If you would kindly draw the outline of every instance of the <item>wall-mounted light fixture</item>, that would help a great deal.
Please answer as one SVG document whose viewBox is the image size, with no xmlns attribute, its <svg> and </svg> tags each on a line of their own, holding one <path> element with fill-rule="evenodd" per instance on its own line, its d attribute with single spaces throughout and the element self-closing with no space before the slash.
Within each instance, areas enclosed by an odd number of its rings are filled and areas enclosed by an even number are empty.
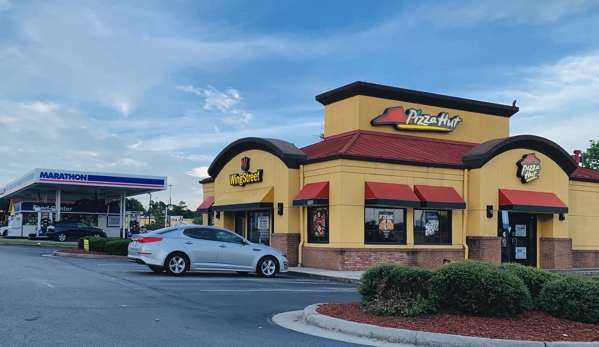
<svg viewBox="0 0 599 347">
<path fill-rule="evenodd" d="M 493 205 L 487 205 L 486 208 L 486 214 L 487 218 L 492 218 L 493 216 Z"/>
<path fill-rule="evenodd" d="M 216 211 L 215 213 L 215 217 L 218 219 L 220 219 L 220 211 Z"/>
<path fill-rule="evenodd" d="M 560 213 L 559 215 L 559 219 L 560 221 L 564 221 L 566 219 L 565 214 L 566 213 Z"/>
<path fill-rule="evenodd" d="M 277 214 L 279 215 L 283 215 L 283 203 L 278 203 L 277 206 Z"/>
</svg>

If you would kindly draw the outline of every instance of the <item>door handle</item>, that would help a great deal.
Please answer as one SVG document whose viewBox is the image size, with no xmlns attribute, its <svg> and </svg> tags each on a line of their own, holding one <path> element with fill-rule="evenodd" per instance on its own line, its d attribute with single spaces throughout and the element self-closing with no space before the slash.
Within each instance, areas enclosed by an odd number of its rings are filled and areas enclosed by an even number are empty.
<svg viewBox="0 0 599 347">
<path fill-rule="evenodd" d="M 517 243 L 517 239 L 516 238 L 512 238 L 512 240 L 511 240 L 513 245 L 516 245 Z"/>
<path fill-rule="evenodd" d="M 223 244 L 222 244 L 218 247 L 223 248 L 227 248 L 227 246 Z"/>
<path fill-rule="evenodd" d="M 186 242 L 184 243 L 190 245 L 194 243 L 190 241 L 188 241 Z"/>
</svg>

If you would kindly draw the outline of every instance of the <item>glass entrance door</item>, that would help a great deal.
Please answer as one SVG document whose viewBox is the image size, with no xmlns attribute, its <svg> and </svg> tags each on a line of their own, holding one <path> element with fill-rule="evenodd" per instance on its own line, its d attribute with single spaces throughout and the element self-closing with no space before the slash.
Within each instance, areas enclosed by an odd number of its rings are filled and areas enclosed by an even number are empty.
<svg viewBox="0 0 599 347">
<path fill-rule="evenodd" d="M 264 210 L 260 211 L 252 211 L 248 212 L 248 239 L 252 242 L 261 244 L 265 245 L 269 245 L 269 238 L 271 230 L 271 225 L 270 220 L 271 212 L 268 210 Z"/>
<path fill-rule="evenodd" d="M 502 249 L 502 262 L 511 262 L 518 263 L 529 266 L 536 266 L 537 232 L 536 228 L 537 224 L 537 216 L 533 214 L 513 213 L 507 213 L 508 219 L 507 224 L 502 215 L 499 219 L 499 236 L 501 237 Z"/>
<path fill-rule="evenodd" d="M 246 237 L 245 232 L 245 218 L 246 212 L 244 211 L 237 211 L 239 212 L 235 212 L 235 229 L 234 231 L 238 234 L 243 237 Z"/>
</svg>

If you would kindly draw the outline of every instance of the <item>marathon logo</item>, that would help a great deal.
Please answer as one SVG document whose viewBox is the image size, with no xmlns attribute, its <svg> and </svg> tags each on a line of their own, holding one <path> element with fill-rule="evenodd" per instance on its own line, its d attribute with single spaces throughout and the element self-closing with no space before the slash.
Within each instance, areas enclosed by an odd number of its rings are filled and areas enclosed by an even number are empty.
<svg viewBox="0 0 599 347">
<path fill-rule="evenodd" d="M 48 172 L 40 172 L 40 179 L 66 180 L 79 181 L 87 181 L 87 175 L 83 174 L 58 173 Z"/>
<path fill-rule="evenodd" d="M 245 172 L 241 174 L 232 174 L 228 177 L 230 177 L 230 185 L 237 186 L 244 186 L 247 184 L 263 182 L 263 171 L 264 170 L 260 169 L 255 172 Z"/>
<path fill-rule="evenodd" d="M 409 108 L 405 112 L 402 106 L 388 108 L 380 115 L 375 118 L 371 121 L 371 125 L 375 126 L 380 125 L 392 125 L 398 130 L 434 131 L 445 132 L 452 132 L 463 119 L 458 115 L 450 118 L 449 112 L 441 112 L 436 115 L 424 114 L 421 109 Z"/>
</svg>

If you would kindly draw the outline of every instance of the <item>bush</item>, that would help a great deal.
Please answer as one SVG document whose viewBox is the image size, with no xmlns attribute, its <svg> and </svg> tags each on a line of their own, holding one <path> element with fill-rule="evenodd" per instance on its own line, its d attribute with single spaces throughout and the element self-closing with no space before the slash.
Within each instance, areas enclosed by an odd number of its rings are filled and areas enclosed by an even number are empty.
<svg viewBox="0 0 599 347">
<path fill-rule="evenodd" d="M 599 323 L 599 282 L 580 276 L 570 275 L 572 276 L 563 276 L 557 280 L 546 283 L 540 293 L 538 300 L 539 307 L 546 311 L 554 316 L 561 317 L 577 321 L 588 323 Z"/>
<path fill-rule="evenodd" d="M 360 305 L 376 315 L 390 315 L 413 316 L 420 314 L 437 311 L 428 299 L 429 296 L 427 288 L 428 282 L 432 274 L 430 270 L 413 268 L 405 266 L 387 264 L 389 265 L 379 265 L 371 268 L 364 272 L 361 278 L 361 284 L 358 290 L 362 298 Z"/>
<path fill-rule="evenodd" d="M 523 281 L 517 277 L 499 269 L 499 267 L 483 262 L 467 260 L 460 262 L 453 262 L 438 268 L 434 273 L 429 282 L 429 290 L 431 297 L 439 307 L 448 309 L 455 314 L 469 313 L 482 316 L 511 316 L 532 308 L 532 302 L 531 297 Z"/>
<path fill-rule="evenodd" d="M 119 238 L 100 238 L 93 237 L 89 238 L 89 251 L 105 252 L 105 246 L 107 242 L 115 240 L 123 240 Z"/>
<path fill-rule="evenodd" d="M 127 256 L 128 252 L 128 246 L 130 242 L 130 240 L 126 239 L 117 239 L 119 240 L 114 240 L 108 241 L 105 245 L 105 252 L 109 254 L 114 255 Z"/>
<path fill-rule="evenodd" d="M 541 290 L 546 283 L 560 278 L 560 276 L 538 268 L 523 265 L 515 263 L 505 263 L 500 266 L 501 269 L 521 279 L 528 289 L 534 303 L 535 302 Z"/>
</svg>

